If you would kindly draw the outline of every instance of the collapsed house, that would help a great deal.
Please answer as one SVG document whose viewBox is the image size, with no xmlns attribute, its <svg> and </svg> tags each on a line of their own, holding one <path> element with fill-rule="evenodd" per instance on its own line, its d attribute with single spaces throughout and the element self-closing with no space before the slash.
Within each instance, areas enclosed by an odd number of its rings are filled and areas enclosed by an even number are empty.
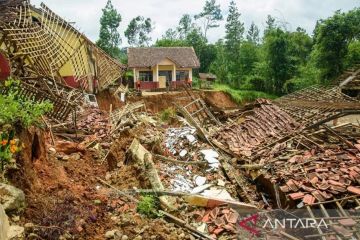
<svg viewBox="0 0 360 240">
<path fill-rule="evenodd" d="M 24 90 L 23 96 L 34 97 L 40 101 L 47 99 L 53 103 L 55 112 L 65 108 L 73 108 L 77 104 L 85 102 L 83 92 L 94 93 L 106 89 L 121 77 L 126 67 L 111 57 L 93 43 L 84 35 L 42 3 L 40 8 L 36 8 L 27 0 L 18 0 L 14 1 L 0 0 L 0 79 L 4 80 L 10 76 L 21 78 L 21 85 Z M 61 113 L 62 117 L 58 120 L 62 121 L 68 116 Z M 65 113 L 71 113 L 67 109 Z"/>
</svg>

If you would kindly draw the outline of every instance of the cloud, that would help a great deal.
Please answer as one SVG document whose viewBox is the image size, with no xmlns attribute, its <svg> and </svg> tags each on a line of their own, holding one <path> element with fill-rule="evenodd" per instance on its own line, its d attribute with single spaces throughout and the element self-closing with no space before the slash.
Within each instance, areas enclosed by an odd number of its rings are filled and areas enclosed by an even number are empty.
<svg viewBox="0 0 360 240">
<path fill-rule="evenodd" d="M 321 1 L 317 0 L 235 0 L 242 15 L 242 20 L 247 28 L 253 22 L 263 29 L 268 13 L 272 15 L 281 23 L 286 23 L 286 27 L 290 30 L 295 30 L 299 25 L 308 31 L 307 32 L 311 34 L 318 19 L 323 19 L 333 15 L 334 12 L 339 9 L 346 11 L 358 6 L 358 0 L 325 0 Z M 123 45 L 128 45 L 123 33 L 131 19 L 139 15 L 151 18 L 155 24 L 155 28 L 151 36 L 155 40 L 161 37 L 164 32 L 169 28 L 175 28 L 181 16 L 186 13 L 193 15 L 201 11 L 205 0 L 173 0 L 169 1 L 159 0 L 113 0 L 114 5 L 122 16 L 123 20 L 121 24 L 120 31 L 122 33 Z M 94 42 L 98 37 L 100 25 L 99 20 L 102 13 L 101 9 L 106 5 L 106 0 L 43 0 L 42 1 L 55 12 L 69 21 L 76 22 L 76 26 Z M 222 21 L 219 28 L 210 30 L 208 35 L 211 42 L 223 37 L 225 32 L 225 21 Z M 221 5 L 223 12 L 226 13 L 230 0 L 217 0 Z M 32 0 L 31 3 L 39 7 L 41 0 Z"/>
</svg>

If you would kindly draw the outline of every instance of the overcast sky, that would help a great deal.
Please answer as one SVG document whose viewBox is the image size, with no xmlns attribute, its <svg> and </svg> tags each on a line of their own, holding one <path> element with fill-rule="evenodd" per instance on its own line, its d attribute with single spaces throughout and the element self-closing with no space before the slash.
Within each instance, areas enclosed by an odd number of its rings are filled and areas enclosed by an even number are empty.
<svg viewBox="0 0 360 240">
<path fill-rule="evenodd" d="M 279 22 L 286 22 L 288 30 L 294 30 L 299 26 L 305 28 L 311 35 L 317 19 L 323 19 L 333 15 L 334 11 L 339 10 L 346 11 L 360 6 L 360 0 L 235 0 L 242 15 L 242 20 L 247 28 L 253 20 L 262 30 L 265 23 L 267 14 L 272 14 Z M 193 15 L 200 12 L 204 4 L 205 0 L 112 0 L 114 5 L 123 18 L 120 27 L 121 36 L 123 41 L 123 46 L 127 45 L 127 41 L 123 34 L 130 20 L 139 15 L 151 18 L 155 24 L 155 28 L 152 34 L 153 41 L 161 37 L 164 32 L 169 28 L 176 27 L 181 16 L 186 13 Z M 100 27 L 99 22 L 102 13 L 101 9 L 106 5 L 107 0 L 31 0 L 31 3 L 39 6 L 42 1 L 55 12 L 69 21 L 76 23 L 76 27 L 95 42 L 98 37 Z M 224 20 L 219 28 L 210 30 L 208 34 L 209 40 L 213 42 L 224 36 L 224 26 L 225 22 Z M 217 0 L 221 5 L 224 15 L 227 15 L 227 10 L 230 0 Z"/>
</svg>

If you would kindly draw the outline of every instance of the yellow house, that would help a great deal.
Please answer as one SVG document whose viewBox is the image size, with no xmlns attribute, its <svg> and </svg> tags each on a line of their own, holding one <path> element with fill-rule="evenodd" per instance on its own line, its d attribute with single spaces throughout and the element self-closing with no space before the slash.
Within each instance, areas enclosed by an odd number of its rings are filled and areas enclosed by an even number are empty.
<svg viewBox="0 0 360 240">
<path fill-rule="evenodd" d="M 175 88 L 184 83 L 192 84 L 193 73 L 193 69 L 199 68 L 200 64 L 193 47 L 148 47 L 146 48 L 128 48 L 128 68 L 132 69 L 134 78 L 134 86 L 141 90 L 146 90 L 167 88 L 168 87 Z"/>
</svg>

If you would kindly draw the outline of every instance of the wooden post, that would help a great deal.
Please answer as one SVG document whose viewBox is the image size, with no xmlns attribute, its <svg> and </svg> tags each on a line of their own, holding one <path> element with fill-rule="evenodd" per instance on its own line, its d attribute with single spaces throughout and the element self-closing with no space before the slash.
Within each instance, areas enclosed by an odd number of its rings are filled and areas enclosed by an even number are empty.
<svg viewBox="0 0 360 240">
<path fill-rule="evenodd" d="M 136 68 L 133 68 L 133 72 L 134 82 L 134 88 L 136 89 L 137 80 L 136 73 Z"/>
</svg>

